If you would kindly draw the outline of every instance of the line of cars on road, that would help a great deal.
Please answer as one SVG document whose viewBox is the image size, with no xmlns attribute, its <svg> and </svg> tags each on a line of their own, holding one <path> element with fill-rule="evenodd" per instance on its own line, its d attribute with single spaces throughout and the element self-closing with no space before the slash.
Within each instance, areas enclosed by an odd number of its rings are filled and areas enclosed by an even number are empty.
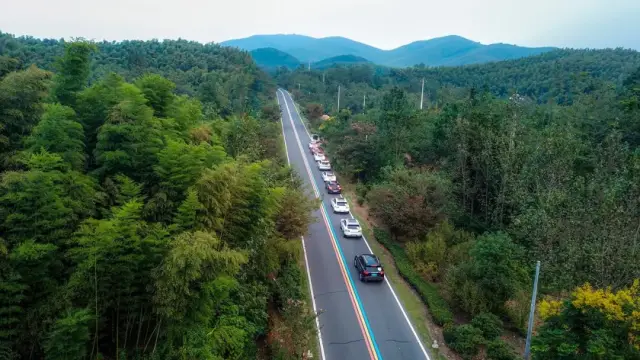
<svg viewBox="0 0 640 360">
<path fill-rule="evenodd" d="M 309 149 L 315 160 L 318 168 L 321 172 L 325 188 L 328 194 L 336 194 L 340 196 L 334 197 L 330 201 L 333 212 L 337 214 L 350 214 L 350 210 L 348 202 L 341 194 L 342 188 L 338 182 L 335 173 L 331 172 L 331 165 L 325 154 L 318 138 L 314 135 L 309 145 Z M 354 257 L 354 265 L 358 272 L 359 278 L 363 282 L 374 281 L 383 281 L 385 276 L 382 265 L 377 257 L 373 254 L 361 254 Z M 362 238 L 362 229 L 358 221 L 353 218 L 342 218 L 340 221 L 340 226 L 342 233 L 345 238 Z"/>
</svg>

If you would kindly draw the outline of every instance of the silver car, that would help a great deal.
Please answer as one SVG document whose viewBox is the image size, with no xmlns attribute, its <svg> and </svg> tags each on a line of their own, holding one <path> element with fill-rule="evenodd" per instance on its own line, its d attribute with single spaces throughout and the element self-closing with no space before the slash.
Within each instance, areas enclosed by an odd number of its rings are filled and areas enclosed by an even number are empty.
<svg viewBox="0 0 640 360">
<path fill-rule="evenodd" d="M 331 201 L 331 205 L 334 213 L 349 213 L 350 210 L 349 207 L 347 200 L 343 198 L 333 198 Z"/>
<path fill-rule="evenodd" d="M 317 161 L 318 169 L 321 170 L 331 170 L 331 166 L 329 161 L 327 160 L 320 160 L 322 161 Z"/>
<path fill-rule="evenodd" d="M 351 237 L 362 238 L 362 229 L 359 223 L 356 219 L 343 219 L 340 221 L 341 225 L 341 229 L 343 233 L 344 237 Z"/>
</svg>

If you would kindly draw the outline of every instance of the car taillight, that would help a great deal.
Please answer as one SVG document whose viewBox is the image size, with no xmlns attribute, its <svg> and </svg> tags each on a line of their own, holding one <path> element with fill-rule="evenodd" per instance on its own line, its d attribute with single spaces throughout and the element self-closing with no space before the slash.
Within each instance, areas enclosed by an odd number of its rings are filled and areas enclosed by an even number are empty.
<svg viewBox="0 0 640 360">
<path fill-rule="evenodd" d="M 379 272 L 380 276 L 384 276 L 384 271 L 381 271 Z"/>
<path fill-rule="evenodd" d="M 365 270 L 364 272 L 363 270 L 363 274 L 364 276 L 368 276 L 371 274 L 369 272 Z"/>
</svg>

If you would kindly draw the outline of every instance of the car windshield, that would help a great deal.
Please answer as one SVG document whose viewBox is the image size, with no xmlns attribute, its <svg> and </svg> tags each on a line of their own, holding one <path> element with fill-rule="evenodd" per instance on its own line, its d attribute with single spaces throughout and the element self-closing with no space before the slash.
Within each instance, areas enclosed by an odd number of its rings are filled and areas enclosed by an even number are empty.
<svg viewBox="0 0 640 360">
<path fill-rule="evenodd" d="M 335 203 L 339 206 L 343 206 L 347 205 L 347 202 L 345 201 L 338 201 Z"/>
<path fill-rule="evenodd" d="M 350 224 L 346 226 L 350 229 L 356 230 L 360 229 L 359 225 L 354 224 Z"/>
<path fill-rule="evenodd" d="M 370 256 L 363 256 L 363 258 L 367 267 L 379 267 L 380 265 L 378 260 L 376 257 L 372 256 L 368 255 Z"/>
</svg>

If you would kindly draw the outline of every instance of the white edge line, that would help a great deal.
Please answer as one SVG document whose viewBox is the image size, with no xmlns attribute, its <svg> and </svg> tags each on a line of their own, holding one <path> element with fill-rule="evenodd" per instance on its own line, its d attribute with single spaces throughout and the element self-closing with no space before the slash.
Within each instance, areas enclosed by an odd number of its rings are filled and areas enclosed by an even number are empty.
<svg viewBox="0 0 640 360">
<path fill-rule="evenodd" d="M 426 358 L 426 359 L 431 360 L 431 359 L 423 345 L 421 341 L 404 308 L 401 303 L 388 279 L 385 276 L 385 282 L 389 288 L 395 300 L 412 332 L 422 351 Z M 310 140 L 311 137 L 307 128 L 298 111 L 297 107 L 293 101 L 292 97 L 289 94 L 296 110 L 306 132 Z M 368 242 L 363 234 L 362 238 L 370 252 L 373 253 L 373 251 Z M 353 220 L 355 218 L 349 210 L 349 214 Z M 286 99 L 283 100 L 286 102 Z"/>
<path fill-rule="evenodd" d="M 311 302 L 312 300 L 312 305 L 315 316 L 315 320 L 317 331 L 317 336 L 320 349 L 320 355 L 322 360 L 326 359 L 320 328 L 319 317 L 316 304 L 315 299 L 308 261 L 307 253 L 303 235 L 301 238 L 305 263 L 306 268 L 309 287 Z M 284 129 L 282 113 L 280 119 L 283 138 L 287 160 L 288 165 L 290 166 L 290 162 Z M 277 96 L 277 100 L 279 106 L 280 104 L 279 97 Z"/>
</svg>

